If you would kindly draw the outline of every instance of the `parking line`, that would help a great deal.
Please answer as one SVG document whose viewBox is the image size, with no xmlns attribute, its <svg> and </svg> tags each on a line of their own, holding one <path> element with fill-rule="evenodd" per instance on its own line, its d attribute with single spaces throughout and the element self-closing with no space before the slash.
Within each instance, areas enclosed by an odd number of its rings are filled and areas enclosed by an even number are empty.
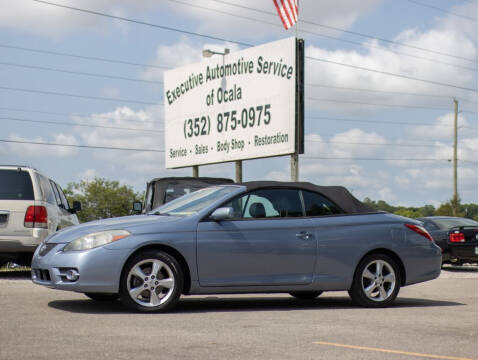
<svg viewBox="0 0 478 360">
<path fill-rule="evenodd" d="M 410 352 L 395 350 L 380 348 L 369 347 L 350 345 L 337 343 L 318 341 L 314 342 L 314 344 L 331 346 L 351 349 L 389 353 L 417 357 L 434 359 L 455 360 L 478 360 L 478 359 L 467 358 L 450 356 L 437 355 L 421 353 Z"/>
</svg>

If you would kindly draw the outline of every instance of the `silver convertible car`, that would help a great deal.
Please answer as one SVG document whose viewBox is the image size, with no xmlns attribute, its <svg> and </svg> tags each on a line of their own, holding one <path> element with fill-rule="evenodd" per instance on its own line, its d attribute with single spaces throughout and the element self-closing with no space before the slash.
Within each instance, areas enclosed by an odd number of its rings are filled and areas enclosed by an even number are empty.
<svg viewBox="0 0 478 360">
<path fill-rule="evenodd" d="M 289 293 L 298 299 L 313 299 L 325 291 L 347 290 L 355 304 L 370 307 L 382 307 L 391 304 L 398 294 L 400 287 L 433 279 L 439 276 L 441 267 L 441 252 L 428 233 L 417 221 L 383 212 L 377 212 L 357 200 L 344 187 L 318 186 L 308 183 L 252 182 L 238 185 L 224 185 L 205 188 L 179 198 L 144 215 L 109 219 L 87 223 L 60 231 L 46 239 L 34 254 L 32 265 L 32 279 L 34 283 L 57 289 L 80 292 L 95 300 L 119 300 L 127 307 L 140 312 L 167 311 L 177 303 L 181 294 L 260 293 Z"/>
</svg>

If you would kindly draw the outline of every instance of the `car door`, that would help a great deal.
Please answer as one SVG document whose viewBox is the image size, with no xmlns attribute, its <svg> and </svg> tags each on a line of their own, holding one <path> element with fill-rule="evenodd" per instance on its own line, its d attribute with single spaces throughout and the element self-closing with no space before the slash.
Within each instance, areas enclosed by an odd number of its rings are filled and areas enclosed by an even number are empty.
<svg viewBox="0 0 478 360">
<path fill-rule="evenodd" d="M 304 217 L 302 201 L 298 189 L 260 189 L 238 197 L 222 207 L 233 207 L 235 214 L 234 220 L 213 221 L 207 218 L 198 224 L 197 235 L 197 256 L 199 280 L 201 286 L 243 286 L 266 285 L 290 285 L 307 284 L 312 281 L 317 249 L 317 240 L 313 233 L 310 220 Z"/>
</svg>

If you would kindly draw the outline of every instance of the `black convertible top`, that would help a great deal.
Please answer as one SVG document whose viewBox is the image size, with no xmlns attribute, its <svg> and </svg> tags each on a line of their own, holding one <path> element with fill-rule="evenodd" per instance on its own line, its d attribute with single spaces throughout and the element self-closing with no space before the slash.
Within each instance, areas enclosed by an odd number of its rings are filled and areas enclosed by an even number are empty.
<svg viewBox="0 0 478 360">
<path fill-rule="evenodd" d="M 240 185 L 246 186 L 248 191 L 251 191 L 263 188 L 271 187 L 278 188 L 295 188 L 319 193 L 335 203 L 343 210 L 347 213 L 351 214 L 356 213 L 376 213 L 376 210 L 366 205 L 353 196 L 345 187 L 339 186 L 320 186 L 307 182 L 290 182 L 268 181 L 254 181 L 250 182 L 245 182 Z"/>
</svg>

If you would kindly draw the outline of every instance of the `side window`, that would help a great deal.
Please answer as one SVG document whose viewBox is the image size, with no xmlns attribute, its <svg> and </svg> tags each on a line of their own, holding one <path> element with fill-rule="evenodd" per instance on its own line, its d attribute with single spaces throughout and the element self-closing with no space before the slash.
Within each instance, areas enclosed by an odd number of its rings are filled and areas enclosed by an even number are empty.
<svg viewBox="0 0 478 360">
<path fill-rule="evenodd" d="M 68 201 L 61 187 L 57 184 L 57 188 L 60 196 L 61 202 L 65 210 L 69 210 L 70 208 Z"/>
<path fill-rule="evenodd" d="M 56 204 L 61 207 L 62 207 L 61 199 L 57 188 L 55 183 L 51 180 L 50 181 L 51 186 L 53 189 L 56 201 Z"/>
<path fill-rule="evenodd" d="M 338 214 L 344 213 L 338 206 L 328 199 L 321 195 L 317 193 L 306 191 L 302 191 L 303 198 L 304 202 L 306 216 L 314 217 L 315 216 L 320 216 Z"/>
<path fill-rule="evenodd" d="M 255 218 L 269 218 L 292 217 L 302 217 L 303 213 L 298 190 L 290 189 L 260 189 L 252 192 L 241 197 L 237 198 L 226 205 L 232 207 L 238 218 L 250 219 Z M 238 216 L 241 212 L 242 216 Z"/>
<path fill-rule="evenodd" d="M 51 185 L 48 179 L 42 175 L 41 174 L 37 174 L 37 178 L 39 182 L 40 187 L 46 202 L 50 203 L 51 204 L 56 204 L 57 202 Z"/>
</svg>

